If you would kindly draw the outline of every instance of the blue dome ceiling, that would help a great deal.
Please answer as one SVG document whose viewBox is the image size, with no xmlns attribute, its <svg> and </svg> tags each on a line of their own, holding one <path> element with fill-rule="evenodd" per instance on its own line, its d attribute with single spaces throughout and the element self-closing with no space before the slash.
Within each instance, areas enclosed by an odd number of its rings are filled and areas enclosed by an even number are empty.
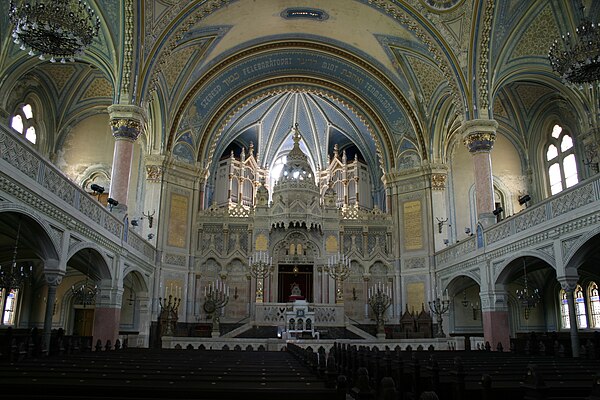
<svg viewBox="0 0 600 400">
<path fill-rule="evenodd" d="M 367 127 L 356 114 L 338 101 L 314 92 L 288 91 L 275 94 L 244 106 L 233 115 L 224 129 L 216 148 L 216 153 L 227 157 L 234 148 L 248 148 L 252 142 L 260 163 L 265 168 L 281 156 L 286 154 L 292 149 L 293 143 L 292 137 L 293 127 L 297 124 L 302 140 L 301 145 L 315 171 L 327 167 L 329 158 L 333 153 L 333 148 L 336 143 L 341 151 L 345 151 L 350 162 L 356 156 L 368 165 L 375 182 L 380 181 L 376 147 Z"/>
</svg>

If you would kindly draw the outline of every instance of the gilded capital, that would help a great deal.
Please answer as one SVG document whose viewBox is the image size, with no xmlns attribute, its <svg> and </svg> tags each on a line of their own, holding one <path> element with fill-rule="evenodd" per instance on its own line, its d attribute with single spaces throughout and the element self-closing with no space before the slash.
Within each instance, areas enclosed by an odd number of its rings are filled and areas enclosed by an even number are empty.
<svg viewBox="0 0 600 400">
<path fill-rule="evenodd" d="M 463 142 L 471 153 L 487 151 L 488 152 L 492 150 L 496 137 L 496 130 L 499 124 L 494 120 L 486 120 L 483 119 L 479 120 L 471 120 L 464 123 L 461 127 Z"/>
<path fill-rule="evenodd" d="M 431 176 L 431 185 L 433 190 L 443 190 L 447 187 L 446 186 L 447 175 L 442 173 L 432 173 Z"/>
<path fill-rule="evenodd" d="M 471 153 L 483 151 L 490 151 L 493 147 L 495 141 L 496 135 L 495 133 L 484 132 L 482 133 L 473 133 L 464 138 L 463 141 L 466 146 Z"/>
<path fill-rule="evenodd" d="M 162 177 L 164 168 L 160 165 L 147 165 L 146 168 L 146 180 L 152 182 L 156 182 L 156 183 L 160 182 Z"/>
<path fill-rule="evenodd" d="M 145 127 L 145 116 L 142 108 L 132 105 L 120 105 L 116 104 L 109 107 L 108 111 L 110 115 L 110 124 L 112 133 L 115 139 L 125 139 L 135 141 L 143 131 Z"/>
</svg>

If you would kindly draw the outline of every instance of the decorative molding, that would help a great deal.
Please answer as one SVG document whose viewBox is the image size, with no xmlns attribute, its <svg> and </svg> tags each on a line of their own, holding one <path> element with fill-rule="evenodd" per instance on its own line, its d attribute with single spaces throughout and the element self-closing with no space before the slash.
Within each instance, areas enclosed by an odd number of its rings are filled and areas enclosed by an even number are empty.
<svg viewBox="0 0 600 400">
<path fill-rule="evenodd" d="M 170 253 L 166 253 L 164 257 L 164 263 L 167 264 L 175 265 L 180 266 L 186 266 L 186 264 L 187 256 L 183 255 Z"/>
<path fill-rule="evenodd" d="M 402 261 L 402 265 L 407 269 L 411 270 L 418 269 L 422 269 L 427 267 L 427 261 L 425 257 L 415 257 L 417 258 L 413 258 L 407 259 Z"/>
<path fill-rule="evenodd" d="M 446 188 L 447 174 L 439 173 L 432 173 L 431 176 L 431 185 L 433 190 L 443 190 Z"/>
<path fill-rule="evenodd" d="M 482 28 L 479 34 L 481 39 L 479 57 L 479 93 L 480 109 L 487 110 L 489 107 L 489 78 L 488 80 L 490 58 L 489 58 L 491 33 L 494 17 L 494 9 L 495 7 L 494 0 L 488 0 L 486 8 Z"/>
<path fill-rule="evenodd" d="M 146 180 L 150 182 L 159 183 L 162 179 L 162 178 L 164 171 L 164 167 L 161 165 L 146 165 Z"/>
</svg>

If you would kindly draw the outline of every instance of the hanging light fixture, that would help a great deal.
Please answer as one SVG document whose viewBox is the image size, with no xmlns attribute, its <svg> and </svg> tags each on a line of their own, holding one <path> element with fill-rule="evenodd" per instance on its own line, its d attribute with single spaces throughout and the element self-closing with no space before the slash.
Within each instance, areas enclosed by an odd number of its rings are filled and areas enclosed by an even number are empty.
<svg viewBox="0 0 600 400">
<path fill-rule="evenodd" d="M 17 6 L 15 1 L 11 0 L 9 10 L 9 18 L 14 26 L 12 35 L 15 44 L 19 45 L 21 50 L 28 51 L 30 56 L 39 55 L 40 61 L 48 58 L 52 62 L 59 61 L 64 64 L 67 59 L 73 62 L 75 57 L 81 56 L 86 48 L 90 45 L 100 30 L 100 21 L 93 10 L 86 2 L 79 0 L 26 1 Z"/>
<path fill-rule="evenodd" d="M 516 290 L 516 294 L 521 304 L 526 321 L 529 317 L 531 308 L 535 308 L 537 304 L 541 301 L 541 297 L 538 288 L 530 288 L 528 284 L 526 266 L 525 259 L 523 259 L 524 279 L 524 288 Z"/>
<path fill-rule="evenodd" d="M 549 50 L 548 56 L 552 69 L 559 74 L 565 83 L 574 85 L 582 89 L 586 85 L 591 85 L 600 81 L 600 28 L 598 24 L 584 17 L 579 25 L 573 33 L 568 32 L 554 41 Z"/>
<path fill-rule="evenodd" d="M 18 246 L 20 237 L 21 221 L 19 220 L 12 260 L 11 264 L 7 267 L 0 265 L 0 289 L 6 289 L 8 291 L 21 288 L 32 272 L 32 267 L 30 264 L 29 268 L 24 268 L 22 265 L 17 267 L 17 258 Z"/>
<path fill-rule="evenodd" d="M 88 251 L 88 259 L 87 270 L 85 276 L 85 282 L 78 287 L 72 286 L 71 290 L 74 300 L 75 304 L 81 304 L 84 308 L 88 305 L 94 304 L 96 295 L 98 290 L 97 285 L 93 285 L 89 280 L 89 267 L 91 264 L 91 248 Z"/>
<path fill-rule="evenodd" d="M 466 290 L 464 290 L 463 293 L 463 300 L 461 302 L 462 304 L 465 308 L 469 306 L 469 302 L 467 298 Z"/>
</svg>

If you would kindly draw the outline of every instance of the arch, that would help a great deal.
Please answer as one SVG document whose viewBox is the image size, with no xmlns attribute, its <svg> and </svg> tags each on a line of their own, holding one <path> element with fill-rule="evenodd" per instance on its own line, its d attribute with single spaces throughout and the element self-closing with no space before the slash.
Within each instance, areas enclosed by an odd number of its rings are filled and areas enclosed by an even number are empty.
<svg viewBox="0 0 600 400">
<path fill-rule="evenodd" d="M 569 251 L 564 254 L 563 259 L 565 272 L 565 275 L 576 275 L 579 268 L 588 259 L 590 259 L 592 254 L 597 254 L 600 242 L 600 226 L 596 226 L 590 230 L 575 241 L 570 248 Z"/>
<path fill-rule="evenodd" d="M 66 262 L 72 267 L 96 280 L 112 279 L 113 277 L 112 265 L 101 247 L 92 242 L 81 242 L 71 247 L 68 252 L 66 259 Z M 89 253 L 83 250 L 89 250 Z"/>
<path fill-rule="evenodd" d="M 290 85 L 319 87 L 330 93 L 336 93 L 345 104 L 353 104 L 373 128 L 371 133 L 377 144 L 377 150 L 380 154 L 382 167 L 389 169 L 395 167 L 391 135 L 393 127 L 398 120 L 408 120 L 416 134 L 422 158 L 427 158 L 422 132 L 417 118 L 401 91 L 380 71 L 360 58 L 338 47 L 305 41 L 282 41 L 248 49 L 229 57 L 215 66 L 198 81 L 178 107 L 174 121 L 170 128 L 167 146 L 169 150 L 173 148 L 176 134 L 183 117 L 191 106 L 196 106 L 198 115 L 206 115 L 198 129 L 204 136 L 199 145 L 198 161 L 209 163 L 213 156 L 206 152 L 212 147 L 207 144 L 208 137 L 214 142 L 219 139 L 220 130 L 234 107 L 239 107 L 262 91 L 267 95 L 274 90 L 289 90 Z M 232 75 L 238 79 L 230 86 L 223 85 Z M 347 76 L 340 74 L 343 70 L 352 71 L 355 75 Z M 313 59 L 314 63 L 303 63 L 296 59 Z M 331 65 L 333 71 L 320 66 Z M 244 74 L 249 67 L 253 74 Z M 364 87 L 368 84 L 374 90 L 368 90 Z M 261 65 L 269 65 L 261 71 Z M 357 75 L 361 79 L 351 79 Z"/>
<path fill-rule="evenodd" d="M 17 228 L 19 222 L 19 218 L 26 218 L 22 221 L 21 238 L 21 243 L 27 244 L 29 253 L 25 253 L 25 258 L 38 258 L 44 261 L 49 260 L 60 260 L 60 239 L 61 233 L 50 226 L 46 220 L 35 211 L 24 206 L 11 203 L 0 204 L 0 231 L 5 235 L 12 239 L 7 247 L 13 246 Z M 26 249 L 22 248 L 19 254 L 20 259 Z M 9 256 L 8 254 L 3 254 L 0 257 Z"/>
<path fill-rule="evenodd" d="M 291 241 L 298 242 L 298 240 L 294 240 L 293 236 L 297 235 L 303 243 L 303 248 L 306 250 L 312 250 L 312 255 L 313 261 L 320 257 L 323 252 L 321 248 L 319 243 L 313 240 L 301 229 L 294 228 L 287 232 L 281 239 L 274 243 L 271 247 L 273 250 L 272 254 L 277 255 L 282 251 L 289 250 L 290 245 Z M 310 257 L 311 254 L 307 253 L 306 257 Z"/>
<path fill-rule="evenodd" d="M 149 292 L 150 288 L 143 272 L 143 271 L 135 266 L 130 266 L 125 268 L 123 272 L 122 278 L 123 288 L 125 284 L 126 277 L 131 274 L 132 278 L 131 284 L 136 292 Z"/>
<path fill-rule="evenodd" d="M 535 250 L 515 254 L 511 257 L 504 260 L 501 264 L 497 265 L 495 278 L 493 276 L 493 285 L 500 285 L 507 284 L 513 281 L 520 275 L 520 271 L 523 266 L 522 262 L 524 258 L 529 273 L 541 267 L 549 267 L 556 271 L 557 269 L 555 260 L 548 254 Z"/>
</svg>

